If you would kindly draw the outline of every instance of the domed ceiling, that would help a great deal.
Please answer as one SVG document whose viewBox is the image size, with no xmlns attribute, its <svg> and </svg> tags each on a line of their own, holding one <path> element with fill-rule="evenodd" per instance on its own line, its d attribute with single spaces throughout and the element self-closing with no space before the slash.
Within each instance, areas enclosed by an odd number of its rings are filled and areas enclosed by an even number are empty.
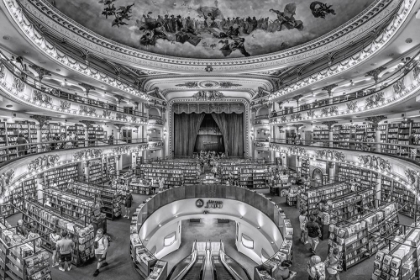
<svg viewBox="0 0 420 280">
<path fill-rule="evenodd" d="M 299 45 L 319 37 L 329 32 L 350 20 L 369 6 L 374 0 L 354 0 L 350 1 L 336 0 L 328 0 L 324 2 L 308 0 L 154 0 L 96 0 L 92 1 L 80 0 L 55 0 L 55 7 L 66 15 L 87 28 L 105 37 L 115 41 L 141 50 L 158 54 L 176 57 L 206 59 L 235 58 L 269 54 Z"/>
</svg>

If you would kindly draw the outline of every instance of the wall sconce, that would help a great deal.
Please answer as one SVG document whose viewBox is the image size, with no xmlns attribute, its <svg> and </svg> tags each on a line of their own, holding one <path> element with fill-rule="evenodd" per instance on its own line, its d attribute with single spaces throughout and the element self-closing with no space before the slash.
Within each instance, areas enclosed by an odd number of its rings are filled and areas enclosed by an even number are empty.
<svg viewBox="0 0 420 280">
<path fill-rule="evenodd" d="M 163 131 L 163 138 L 166 138 L 167 131 L 165 126 L 164 128 Z"/>
</svg>

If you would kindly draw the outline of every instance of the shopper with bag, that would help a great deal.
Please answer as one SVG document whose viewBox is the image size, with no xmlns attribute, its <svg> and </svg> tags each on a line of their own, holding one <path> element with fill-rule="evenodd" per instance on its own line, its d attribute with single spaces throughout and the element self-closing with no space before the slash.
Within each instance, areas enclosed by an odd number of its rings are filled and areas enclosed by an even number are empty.
<svg viewBox="0 0 420 280">
<path fill-rule="evenodd" d="M 341 261 L 340 252 L 338 248 L 334 248 L 331 253 L 327 258 L 325 262 L 325 265 L 327 269 L 327 280 L 333 280 L 331 279 L 340 280 L 339 273 L 342 270 L 340 266 Z"/>
<path fill-rule="evenodd" d="M 322 236 L 319 224 L 316 221 L 316 217 L 312 215 L 311 215 L 309 220 L 310 221 L 306 223 L 306 228 L 308 232 L 308 241 L 311 246 L 310 251 L 314 254 L 316 254 L 316 249 L 319 243 L 319 238 Z"/>
<path fill-rule="evenodd" d="M 63 238 L 56 243 L 57 250 L 60 254 L 60 265 L 59 270 L 64 271 L 65 271 L 65 267 L 67 266 L 67 270 L 70 271 L 72 266 L 71 267 L 72 253 L 75 246 L 74 242 L 68 237 L 68 235 L 67 231 L 63 231 L 61 235 L 62 237 Z"/>
<path fill-rule="evenodd" d="M 310 259 L 307 264 L 307 271 L 309 275 L 308 279 L 311 280 L 324 280 L 326 279 L 325 266 L 324 262 L 322 262 L 320 257 L 317 255 L 313 255 Z"/>
<path fill-rule="evenodd" d="M 107 261 L 106 263 L 106 258 L 109 246 L 109 241 L 108 236 L 103 234 L 103 228 L 102 230 L 101 228 L 97 230 L 97 232 L 94 243 L 95 253 L 96 259 L 98 260 L 97 267 L 93 275 L 94 277 L 98 276 L 100 272 L 99 269 L 108 265 Z"/>
<path fill-rule="evenodd" d="M 307 211 L 303 210 L 302 210 L 299 216 L 299 220 L 300 224 L 301 234 L 300 239 L 303 244 L 306 244 L 307 242 L 307 232 L 306 225 L 308 221 L 307 215 Z"/>
</svg>

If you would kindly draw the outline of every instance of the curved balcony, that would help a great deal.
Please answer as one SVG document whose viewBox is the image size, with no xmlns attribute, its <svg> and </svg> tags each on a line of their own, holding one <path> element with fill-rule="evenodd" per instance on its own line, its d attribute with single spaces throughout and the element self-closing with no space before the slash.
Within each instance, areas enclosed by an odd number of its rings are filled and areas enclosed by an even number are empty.
<svg viewBox="0 0 420 280">
<path fill-rule="evenodd" d="M 273 117 L 269 120 L 271 124 L 288 123 L 296 123 L 304 121 L 309 121 L 317 119 L 325 119 L 349 115 L 368 113 L 372 114 L 372 111 L 389 107 L 400 103 L 415 95 L 420 88 L 420 65 L 419 61 L 420 57 L 418 53 L 408 67 L 403 69 L 403 75 L 393 77 L 392 82 L 387 84 L 387 85 L 356 100 L 349 100 L 347 99 L 341 100 L 335 104 L 327 105 L 320 107 L 303 110 L 298 112 L 278 117 Z M 329 100 L 334 101 L 334 98 Z"/>
<path fill-rule="evenodd" d="M 25 181 L 36 178 L 45 172 L 51 170 L 68 165 L 72 165 L 76 163 L 91 160 L 119 156 L 123 154 L 140 153 L 148 149 L 148 145 L 145 139 L 132 139 L 132 143 L 128 143 L 121 141 L 117 143 L 102 143 L 92 147 L 82 148 L 73 146 L 66 149 L 55 149 L 44 152 L 42 146 L 46 143 L 33 143 L 33 144 L 41 147 L 40 153 L 28 154 L 21 154 L 19 157 L 4 163 L 0 168 L 1 185 L 0 204 L 3 198 L 8 196 L 9 192 L 14 190 L 18 186 Z M 57 142 L 51 142 L 58 144 L 64 141 Z M 20 145 L 10 147 L 12 149 Z M 4 147 L 4 149 L 8 149 L 9 147 Z"/>
<path fill-rule="evenodd" d="M 89 148 L 106 146 L 130 144 L 147 143 L 147 140 L 144 138 L 132 139 L 117 139 L 111 140 L 101 138 L 97 139 L 89 139 L 83 142 L 75 140 L 73 141 L 64 140 L 64 141 L 46 141 L 41 142 L 31 143 L 16 145 L 11 145 L 0 147 L 0 167 L 5 165 L 17 159 L 38 154 L 52 152 L 60 150 L 70 150 L 84 148 Z"/>
<path fill-rule="evenodd" d="M 0 52 L 0 88 L 8 97 L 17 102 L 25 104 L 30 106 L 57 113 L 64 113 L 76 116 L 82 116 L 93 119 L 112 120 L 119 122 L 128 122 L 131 124 L 143 125 L 147 124 L 147 118 L 138 112 L 132 114 L 124 113 L 123 108 L 118 107 L 88 98 L 84 98 L 58 90 L 49 86 L 29 78 L 27 74 L 21 71 L 17 66 L 13 64 Z"/>
<path fill-rule="evenodd" d="M 381 175 L 397 181 L 405 185 L 407 189 L 420 199 L 416 183 L 416 178 L 420 173 L 420 158 L 413 155 L 417 155 L 417 150 L 420 146 L 401 145 L 382 143 L 369 142 L 327 141 L 319 141 L 315 142 L 302 140 L 296 144 L 292 141 L 284 139 L 273 139 L 270 143 L 270 149 L 276 152 L 299 156 L 304 158 L 315 159 L 344 164 L 358 168 L 374 171 Z M 333 145 L 341 142 L 353 145 L 361 145 L 367 147 L 358 149 L 356 146 L 342 147 L 334 147 Z"/>
</svg>

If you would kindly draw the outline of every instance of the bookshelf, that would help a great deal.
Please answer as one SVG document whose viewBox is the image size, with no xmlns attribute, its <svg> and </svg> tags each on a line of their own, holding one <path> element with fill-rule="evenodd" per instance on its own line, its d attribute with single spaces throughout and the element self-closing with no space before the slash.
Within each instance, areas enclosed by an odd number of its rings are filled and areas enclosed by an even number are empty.
<svg viewBox="0 0 420 280">
<path fill-rule="evenodd" d="M 323 127 L 317 126 L 313 131 L 313 140 L 316 141 L 329 141 L 329 132 L 330 132 L 328 128 L 327 127 Z"/>
<path fill-rule="evenodd" d="M 384 201 L 390 201 L 395 202 L 400 210 L 399 213 L 409 217 L 414 218 L 415 214 L 415 207 L 412 206 L 415 205 L 415 197 L 413 193 L 406 189 L 407 188 L 400 183 L 393 180 L 383 176 L 381 179 L 381 199 Z M 417 215 L 420 216 L 420 212 L 418 210 Z"/>
<path fill-rule="evenodd" d="M 54 228 L 59 232 L 65 230 L 70 234 L 70 238 L 75 242 L 75 247 L 72 256 L 72 263 L 79 266 L 85 263 L 94 257 L 94 229 L 93 225 L 86 225 L 84 218 L 79 219 L 69 216 L 54 208 L 43 205 L 41 203 L 34 201 L 25 201 L 22 213 L 22 218 L 26 223 L 31 225 L 30 231 L 39 233 L 46 249 L 51 248 L 51 242 L 49 239 L 49 234 Z"/>
<path fill-rule="evenodd" d="M 300 192 L 298 207 L 300 211 L 304 210 L 308 211 L 309 215 L 313 213 L 315 210 L 319 210 L 319 203 L 322 201 L 330 200 L 350 193 L 351 191 L 350 187 L 348 183 L 342 182 L 344 183 L 335 183 L 318 188 L 314 190 L 307 190 L 301 193 Z"/>
<path fill-rule="evenodd" d="M 108 166 L 107 164 L 107 172 L 108 176 L 115 176 L 117 175 L 116 168 L 116 162 L 115 157 L 108 157 L 107 162 Z"/>
<path fill-rule="evenodd" d="M 167 163 L 165 162 L 163 163 L 140 164 L 137 168 L 139 174 L 145 179 L 150 181 L 153 179 L 154 183 L 157 185 L 160 178 L 159 173 L 165 178 L 165 186 L 169 187 L 172 186 L 179 186 L 183 184 L 194 184 L 198 183 L 199 172 L 199 168 L 196 163 L 185 164 Z M 154 169 L 158 172 L 153 172 Z"/>
<path fill-rule="evenodd" d="M 95 139 L 98 139 L 104 141 L 106 140 L 106 130 L 105 132 L 101 125 L 96 127 L 92 126 L 89 126 L 87 131 L 88 135 L 89 146 L 93 146 L 93 145 L 97 144 Z"/>
<path fill-rule="evenodd" d="M 15 227 L 10 226 L 10 224 L 4 220 L 0 222 L 0 279 L 25 280 L 31 280 L 33 279 L 48 280 L 52 279 L 49 264 L 50 255 L 45 250 L 40 248 L 41 239 L 39 235 L 33 234 L 29 239 L 18 234 Z"/>
<path fill-rule="evenodd" d="M 301 177 L 305 178 L 309 178 L 309 169 L 310 163 L 309 159 L 300 157 L 301 163 L 300 172 L 301 170 Z"/>
<path fill-rule="evenodd" d="M 89 173 L 88 171 L 88 181 L 91 183 L 101 183 L 106 177 L 106 170 L 103 170 L 102 161 L 102 159 L 98 159 L 94 160 L 88 161 L 89 165 L 88 166 Z"/>
<path fill-rule="evenodd" d="M 53 186 L 56 182 L 57 186 L 59 186 L 66 185 L 70 179 L 71 179 L 77 180 L 79 176 L 78 168 L 78 164 L 73 164 L 75 165 L 70 165 L 50 170 L 44 173 L 44 184 L 48 186 Z"/>
<path fill-rule="evenodd" d="M 84 196 L 93 199 L 99 195 L 102 202 L 101 212 L 105 214 L 108 218 L 113 219 L 117 217 L 121 216 L 121 207 L 122 197 L 121 192 L 111 189 L 90 184 L 79 182 L 73 182 L 63 189 L 63 190 L 76 196 Z"/>
<path fill-rule="evenodd" d="M 347 270 L 351 267 L 367 259 L 386 245 L 384 238 L 398 234 L 399 230 L 398 222 L 399 221 L 395 203 L 390 203 L 380 207 L 375 211 L 370 212 L 358 218 L 357 217 L 337 225 L 330 225 L 330 234 L 329 247 L 339 248 L 340 252 L 343 270 Z"/>
<path fill-rule="evenodd" d="M 239 178 L 239 185 L 244 187 L 251 188 L 253 187 L 253 169 L 251 168 L 242 168 L 240 169 Z"/>
<path fill-rule="evenodd" d="M 359 183 L 362 186 L 366 188 L 372 188 L 377 184 L 378 174 L 375 172 L 367 170 L 364 170 L 360 168 L 356 168 L 350 165 L 341 163 L 338 166 L 337 174 L 338 176 L 338 180 L 341 181 L 352 180 Z"/>
<path fill-rule="evenodd" d="M 80 124 L 74 124 L 76 125 L 68 126 L 67 129 L 67 133 L 75 135 L 75 140 L 77 147 L 83 147 L 85 146 L 86 136 L 85 137 L 86 130 L 84 126 Z"/>
</svg>

